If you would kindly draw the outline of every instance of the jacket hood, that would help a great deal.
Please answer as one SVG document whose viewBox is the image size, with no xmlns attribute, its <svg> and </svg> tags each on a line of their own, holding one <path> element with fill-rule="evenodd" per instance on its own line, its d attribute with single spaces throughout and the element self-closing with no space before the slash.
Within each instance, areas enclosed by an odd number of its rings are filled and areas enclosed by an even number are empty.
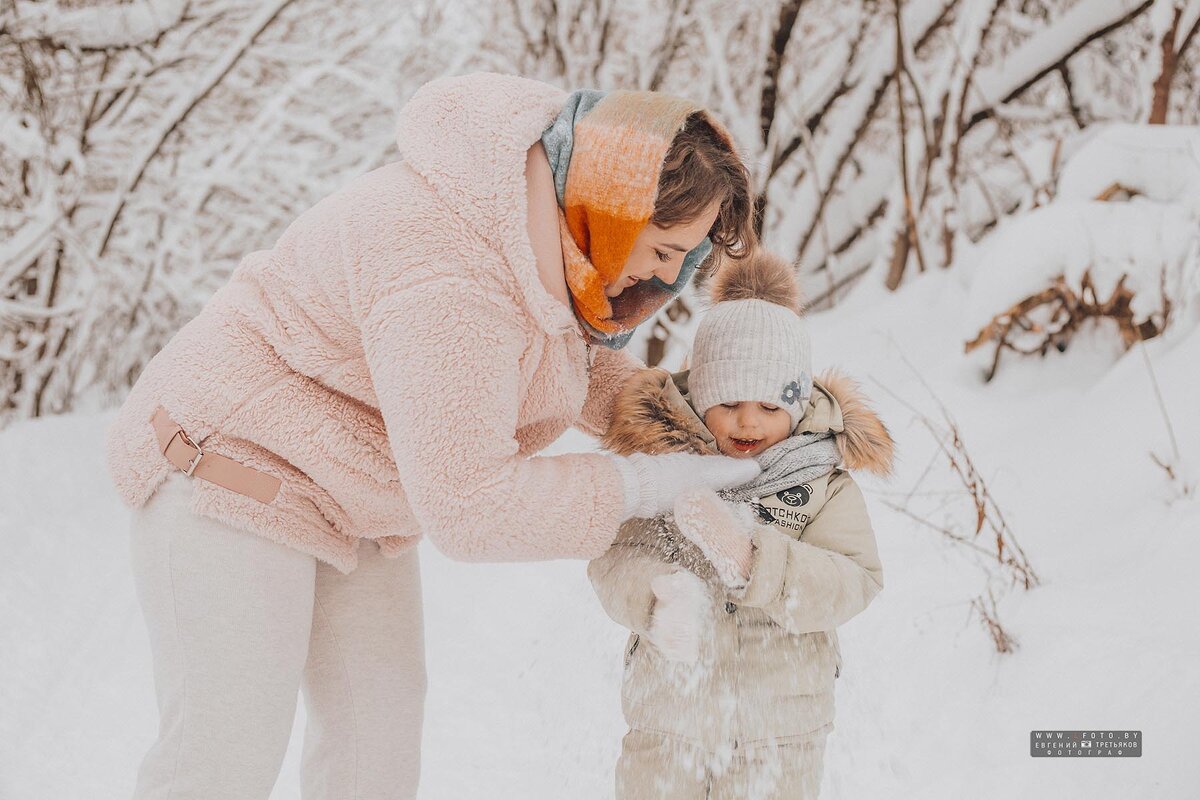
<svg viewBox="0 0 1200 800">
<path fill-rule="evenodd" d="M 615 401 L 612 424 L 602 440 L 605 448 L 622 456 L 637 452 L 652 454 L 675 452 L 717 454 L 715 439 L 687 400 L 687 371 L 672 374 L 658 367 L 642 370 L 629 379 Z M 894 462 L 894 441 L 879 416 L 870 407 L 856 382 L 831 368 L 815 379 L 810 401 L 793 433 L 832 433 L 846 468 L 864 470 L 882 476 L 890 476 Z"/>
<path fill-rule="evenodd" d="M 572 312 L 550 294 L 541 282 L 527 229 L 526 153 L 560 112 L 568 96 L 565 91 L 546 83 L 516 76 L 481 72 L 432 80 L 417 90 L 400 111 L 397 129 L 397 145 L 403 159 L 445 203 L 445 211 L 467 224 L 502 255 L 512 274 L 503 276 L 549 333 L 560 333 L 577 327 Z"/>
</svg>

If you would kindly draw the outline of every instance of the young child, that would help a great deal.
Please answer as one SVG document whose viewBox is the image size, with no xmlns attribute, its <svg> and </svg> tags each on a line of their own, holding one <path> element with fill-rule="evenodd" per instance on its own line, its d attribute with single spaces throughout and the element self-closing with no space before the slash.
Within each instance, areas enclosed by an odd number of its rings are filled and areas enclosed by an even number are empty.
<svg viewBox="0 0 1200 800">
<path fill-rule="evenodd" d="M 862 611 L 883 587 L 882 567 L 862 493 L 846 468 L 891 474 L 893 439 L 850 380 L 830 372 L 813 381 L 808 334 L 800 315 L 799 290 L 789 265 L 761 250 L 745 260 L 729 262 L 713 280 L 713 305 L 697 329 L 689 371 L 673 374 L 649 368 L 633 378 L 620 395 L 604 446 L 620 454 L 684 451 L 756 458 L 765 470 L 752 483 L 720 494 L 701 489 L 681 496 L 672 515 L 627 521 L 609 552 L 589 564 L 588 574 L 607 614 L 632 631 L 626 648 L 622 701 L 628 727 L 616 773 L 617 799 L 801 800 L 818 797 L 826 737 L 833 728 L 833 683 L 842 668 L 836 628 Z"/>
</svg>

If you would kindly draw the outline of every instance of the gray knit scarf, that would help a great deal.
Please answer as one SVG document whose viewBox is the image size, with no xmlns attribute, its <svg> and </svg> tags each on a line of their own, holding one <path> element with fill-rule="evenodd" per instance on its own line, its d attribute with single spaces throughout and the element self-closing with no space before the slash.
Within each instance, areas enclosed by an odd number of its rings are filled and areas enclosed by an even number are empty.
<svg viewBox="0 0 1200 800">
<path fill-rule="evenodd" d="M 814 480 L 832 471 L 841 462 L 841 456 L 835 443 L 833 433 L 797 433 L 765 450 L 756 460 L 763 468 L 762 473 L 750 482 L 740 486 L 718 492 L 721 497 L 731 502 L 748 502 Z"/>
</svg>

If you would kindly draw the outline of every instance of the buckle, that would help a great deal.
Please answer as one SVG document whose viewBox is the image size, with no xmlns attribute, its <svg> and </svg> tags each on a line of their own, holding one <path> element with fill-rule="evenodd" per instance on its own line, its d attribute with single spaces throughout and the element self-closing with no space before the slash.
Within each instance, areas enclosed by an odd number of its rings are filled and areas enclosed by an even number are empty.
<svg viewBox="0 0 1200 800">
<path fill-rule="evenodd" d="M 168 442 L 167 446 L 164 451 L 169 448 L 171 443 L 175 437 L 179 437 L 189 446 L 193 448 L 197 451 L 196 455 L 191 459 L 187 468 L 183 471 L 186 476 L 191 477 L 202 458 L 205 454 L 202 448 L 193 441 L 191 439 L 182 428 L 179 428 Z"/>
<path fill-rule="evenodd" d="M 190 462 L 188 467 L 185 471 L 186 476 L 191 477 L 196 468 L 205 454 L 203 450 L 197 446 L 197 453 L 194 459 Z"/>
</svg>

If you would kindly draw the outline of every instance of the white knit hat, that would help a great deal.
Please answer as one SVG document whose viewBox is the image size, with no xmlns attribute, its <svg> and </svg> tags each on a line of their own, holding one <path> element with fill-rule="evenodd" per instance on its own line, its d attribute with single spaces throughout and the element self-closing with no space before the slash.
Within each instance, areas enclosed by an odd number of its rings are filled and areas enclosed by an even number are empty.
<svg viewBox="0 0 1200 800">
<path fill-rule="evenodd" d="M 758 250 L 748 258 L 724 265 L 713 280 L 711 294 L 715 303 L 705 314 L 697 329 L 689 362 L 688 392 L 694 409 L 701 417 L 712 407 L 722 403 L 753 401 L 775 404 L 788 411 L 793 429 L 801 418 L 812 391 L 811 345 L 806 325 L 800 315 L 800 290 L 791 266 L 769 252 Z"/>
</svg>

